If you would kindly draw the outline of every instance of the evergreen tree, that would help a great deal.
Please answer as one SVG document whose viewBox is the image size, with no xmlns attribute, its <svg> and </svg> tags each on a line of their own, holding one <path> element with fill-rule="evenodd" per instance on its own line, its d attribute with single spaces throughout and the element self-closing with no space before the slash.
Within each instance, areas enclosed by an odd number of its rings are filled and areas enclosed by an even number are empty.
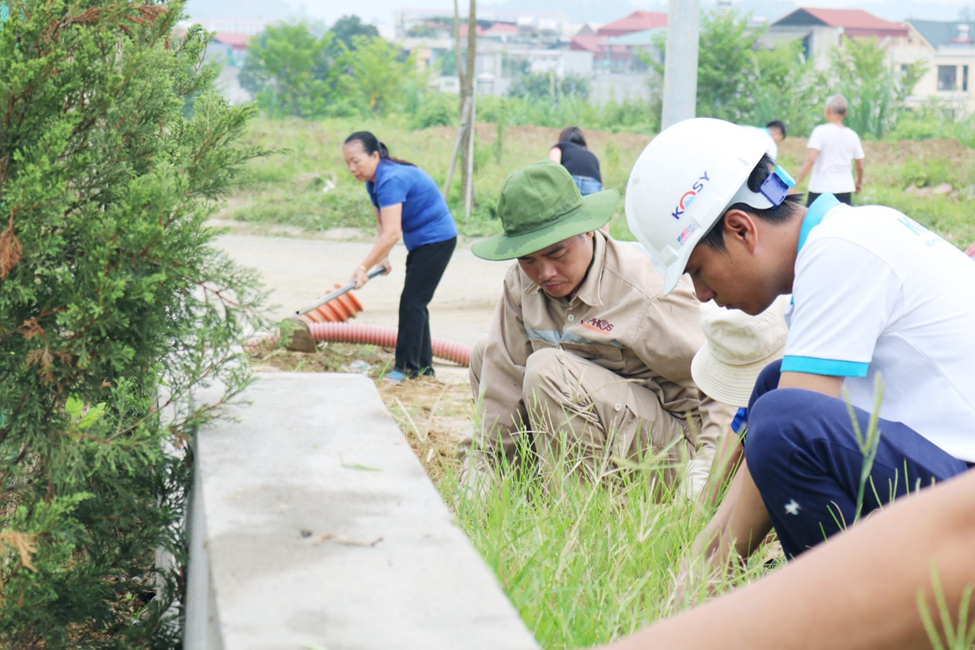
<svg viewBox="0 0 975 650">
<path fill-rule="evenodd" d="M 182 5 L 123 0 L 5 0 L 9 10 L 0 33 L 0 342 L 0 648 L 178 648 L 180 610 L 172 606 L 180 596 L 185 545 L 181 528 L 192 467 L 192 433 L 214 409 L 188 398 L 203 382 L 220 382 L 227 397 L 244 388 L 249 374 L 231 347 L 255 323 L 256 281 L 214 248 L 206 219 L 242 164 L 261 152 L 238 145 L 251 109 L 229 107 L 211 88 L 213 72 L 198 72 L 208 35 L 197 27 L 182 36 L 173 35 Z M 172 570 L 153 566 L 158 548 L 176 556 Z"/>
</svg>

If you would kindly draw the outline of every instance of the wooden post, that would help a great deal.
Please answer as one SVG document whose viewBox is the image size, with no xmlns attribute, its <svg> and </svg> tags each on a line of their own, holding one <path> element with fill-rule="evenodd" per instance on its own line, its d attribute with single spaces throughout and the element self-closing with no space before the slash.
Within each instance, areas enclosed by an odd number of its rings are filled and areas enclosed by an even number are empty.
<svg viewBox="0 0 975 650">
<path fill-rule="evenodd" d="M 477 29 L 476 10 L 476 0 L 469 0 L 466 68 L 463 79 L 464 83 L 463 88 L 467 103 L 467 126 L 461 146 L 462 164 L 462 184 L 465 207 L 465 218 L 469 219 L 474 196 L 473 162 L 476 116 L 476 33 Z"/>
<path fill-rule="evenodd" d="M 470 102 L 465 102 L 462 107 L 461 114 L 461 123 L 456 136 L 452 154 L 449 165 L 445 182 L 442 193 L 444 199 L 447 199 L 453 175 L 460 149 L 469 121 L 469 106 Z"/>
<path fill-rule="evenodd" d="M 470 118 L 467 128 L 469 134 L 466 176 L 467 182 L 464 189 L 465 211 L 465 220 L 469 221 L 473 203 L 474 187 L 473 167 L 474 159 L 475 126 L 476 122 L 476 88 L 469 98 L 469 114 Z"/>
</svg>

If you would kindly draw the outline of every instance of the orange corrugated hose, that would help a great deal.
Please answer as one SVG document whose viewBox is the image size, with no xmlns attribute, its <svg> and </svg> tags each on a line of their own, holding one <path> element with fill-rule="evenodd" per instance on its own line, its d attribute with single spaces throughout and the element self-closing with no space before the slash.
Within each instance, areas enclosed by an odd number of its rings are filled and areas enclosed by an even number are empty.
<svg viewBox="0 0 975 650">
<path fill-rule="evenodd" d="M 313 340 L 322 341 L 370 344 L 395 348 L 398 334 L 396 328 L 370 325 L 348 323 L 349 318 L 353 318 L 364 309 L 358 299 L 350 291 L 297 318 L 308 324 Z M 458 342 L 437 338 L 431 340 L 433 356 L 465 366 L 469 366 L 471 347 Z M 246 345 L 249 349 L 258 346 L 261 342 L 256 341 Z M 342 285 L 336 284 L 334 289 L 339 289 Z"/>
<path fill-rule="evenodd" d="M 397 328 L 361 324 L 328 322 L 308 324 L 314 341 L 323 341 L 372 344 L 387 347 L 395 347 L 397 339 Z M 450 361 L 465 366 L 469 366 L 471 351 L 470 346 L 458 342 L 437 338 L 433 338 L 431 342 L 433 355 L 438 358 Z"/>
</svg>

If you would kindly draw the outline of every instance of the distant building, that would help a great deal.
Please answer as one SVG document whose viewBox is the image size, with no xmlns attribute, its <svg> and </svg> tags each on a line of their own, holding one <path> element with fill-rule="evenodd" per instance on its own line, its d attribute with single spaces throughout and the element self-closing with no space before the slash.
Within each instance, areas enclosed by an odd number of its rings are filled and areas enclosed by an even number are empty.
<svg viewBox="0 0 975 650">
<path fill-rule="evenodd" d="M 569 21 L 567 15 L 561 12 L 533 11 L 478 11 L 476 36 L 509 42 L 513 41 L 535 45 L 553 45 L 563 40 L 568 40 Z M 434 38 L 453 37 L 454 17 L 452 12 L 440 10 L 400 10 L 394 14 L 394 22 L 397 39 L 429 37 Z M 462 15 L 460 29 L 462 37 L 467 37 L 467 17 Z"/>
<path fill-rule="evenodd" d="M 972 40 L 975 35 L 975 22 L 946 22 L 919 20 L 908 20 L 906 24 L 907 34 L 896 40 L 890 50 L 893 65 L 898 69 L 903 70 L 912 63 L 921 62 L 926 65 L 926 70 L 907 102 L 909 106 L 916 107 L 932 100 L 937 100 L 953 113 L 967 115 L 975 111 L 975 95 L 973 91 L 975 68 L 975 45 Z"/>
<path fill-rule="evenodd" d="M 619 37 L 634 33 L 662 28 L 667 26 L 668 14 L 659 12 L 636 11 L 625 17 L 602 26 L 596 32 L 597 36 L 604 37 Z"/>
<path fill-rule="evenodd" d="M 655 40 L 663 35 L 668 15 L 662 13 L 637 11 L 619 20 L 600 26 L 573 26 L 562 12 L 526 11 L 479 11 L 476 23 L 477 53 L 475 72 L 479 94 L 503 95 L 517 78 L 525 74 L 551 73 L 558 77 L 569 75 L 582 76 L 590 80 L 592 97 L 597 100 L 645 98 L 649 92 L 647 81 L 647 59 L 662 61 L 662 53 Z M 437 65 L 446 56 L 453 57 L 453 36 L 454 20 L 452 12 L 403 10 L 396 13 L 397 44 L 415 55 L 418 61 L 436 75 L 439 70 L 453 70 L 454 64 Z M 430 85 L 446 92 L 456 92 L 459 86 L 455 75 L 437 75 Z M 466 52 L 469 24 L 462 15 L 460 29 L 462 55 Z"/>
<path fill-rule="evenodd" d="M 653 48 L 648 36 L 661 30 L 650 30 L 613 38 L 587 35 L 573 37 L 570 46 L 571 50 L 591 53 L 593 58 L 593 74 L 623 74 L 641 72 L 647 70 L 647 64 L 639 54 L 641 50 L 645 51 Z"/>
<path fill-rule="evenodd" d="M 593 58 L 590 53 L 574 51 L 566 49 L 542 48 L 519 48 L 497 42 L 479 41 L 475 68 L 479 94 L 504 95 L 515 79 L 526 74 L 551 73 L 558 77 L 570 75 L 591 78 L 593 69 Z"/>
<path fill-rule="evenodd" d="M 253 37 L 263 31 L 271 22 L 260 20 L 212 19 L 194 19 L 179 22 L 174 31 L 175 36 L 182 37 L 191 26 L 198 24 L 208 31 L 215 32 L 207 46 L 204 62 L 218 64 L 219 72 L 214 85 L 220 93 L 233 104 L 247 103 L 253 99 L 250 94 L 241 87 L 238 78 L 239 73 L 246 60 L 247 52 Z M 231 31 L 222 31 L 222 27 L 244 30 L 239 32 Z"/>
<path fill-rule="evenodd" d="M 242 67 L 245 61 L 249 45 L 254 36 L 249 34 L 218 32 L 213 36 L 207 49 L 207 60 L 216 60 L 222 64 L 234 67 Z"/>
<path fill-rule="evenodd" d="M 654 44 L 656 38 L 665 33 L 667 14 L 654 12 L 637 11 L 621 19 L 607 24 L 595 30 L 586 25 L 573 37 L 569 49 L 593 53 L 594 74 L 623 74 L 644 72 L 648 66 L 645 59 L 647 55 L 657 61 L 662 61 L 662 53 Z"/>
<path fill-rule="evenodd" d="M 808 61 L 812 60 L 817 68 L 824 69 L 829 65 L 829 51 L 842 45 L 842 38 L 875 38 L 883 46 L 888 46 L 893 40 L 907 35 L 907 28 L 901 24 L 885 20 L 862 10 L 800 8 L 772 23 L 764 40 L 768 44 L 801 39 L 804 53 Z"/>
</svg>

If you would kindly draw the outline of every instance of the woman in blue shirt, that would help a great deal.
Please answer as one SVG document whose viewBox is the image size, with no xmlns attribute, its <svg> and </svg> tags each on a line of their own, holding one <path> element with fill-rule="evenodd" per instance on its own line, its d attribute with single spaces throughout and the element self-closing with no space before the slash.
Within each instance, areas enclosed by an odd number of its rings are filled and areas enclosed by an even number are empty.
<svg viewBox="0 0 975 650">
<path fill-rule="evenodd" d="M 344 141 L 343 152 L 348 169 L 357 180 L 365 182 L 367 191 L 376 211 L 378 240 L 351 277 L 359 289 L 367 283 L 367 270 L 378 264 L 388 274 L 391 270 L 388 254 L 402 236 L 407 249 L 406 276 L 399 306 L 399 324 L 394 368 L 385 377 L 398 381 L 423 375 L 434 376 L 428 306 L 447 266 L 456 244 L 457 232 L 453 218 L 435 183 L 428 174 L 411 163 L 390 157 L 387 147 L 370 132 L 355 132 Z"/>
</svg>

